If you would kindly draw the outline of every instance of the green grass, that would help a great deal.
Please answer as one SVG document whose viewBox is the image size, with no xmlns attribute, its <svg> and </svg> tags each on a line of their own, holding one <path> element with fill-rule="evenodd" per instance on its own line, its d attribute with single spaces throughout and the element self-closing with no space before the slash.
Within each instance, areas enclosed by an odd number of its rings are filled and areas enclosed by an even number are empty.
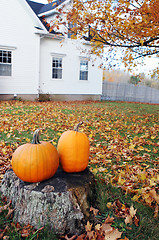
<svg viewBox="0 0 159 240">
<path fill-rule="evenodd" d="M 112 187 L 109 183 L 108 185 L 101 182 L 100 179 L 96 179 L 98 183 L 96 187 L 97 191 L 96 198 L 96 205 L 100 210 L 100 214 L 96 217 L 99 219 L 105 221 L 105 220 L 108 215 L 115 218 L 114 222 L 112 226 L 113 226 L 119 229 L 119 231 L 122 231 L 123 233 L 122 237 L 124 238 L 125 236 L 130 240 L 135 240 L 133 239 L 140 240 L 149 240 L 153 239 L 154 240 L 158 240 L 159 238 L 159 218 L 156 219 L 152 216 L 154 215 L 153 211 L 154 210 L 149 207 L 137 202 L 132 201 L 131 197 L 130 195 L 126 195 L 119 189 L 115 187 Z M 113 203 L 115 200 L 119 200 L 121 203 L 126 205 L 130 207 L 132 204 L 137 211 L 136 215 L 139 217 L 139 225 L 138 227 L 133 223 L 131 226 L 130 224 L 126 225 L 123 218 L 121 218 L 117 217 L 112 209 L 107 207 L 107 203 L 109 202 Z M 128 227 L 132 227 L 129 230 Z"/>
<path fill-rule="evenodd" d="M 96 202 L 91 203 L 100 210 L 98 217 L 99 221 L 104 221 L 108 214 L 115 217 L 115 221 L 113 225 L 123 232 L 122 238 L 126 237 L 133 240 L 139 239 L 146 240 L 159 240 L 159 231 L 158 220 L 153 217 L 155 208 L 147 206 L 144 202 L 134 202 L 132 199 L 133 195 L 131 192 L 126 195 L 117 184 L 119 183 L 114 181 L 112 186 L 109 182 L 117 176 L 125 169 L 126 163 L 130 168 L 141 165 L 141 169 L 146 172 L 154 170 L 156 183 L 152 187 L 158 192 L 159 183 L 157 181 L 159 153 L 159 105 L 155 105 L 121 102 L 64 102 L 47 102 L 43 103 L 35 102 L 11 101 L 4 101 L 0 103 L 0 154 L 6 165 L 3 167 L 7 170 L 8 168 L 13 151 L 20 145 L 32 140 L 32 136 L 35 129 L 40 128 L 41 130 L 40 140 L 50 141 L 53 140 L 53 143 L 56 147 L 61 133 L 69 129 L 74 129 L 74 126 L 81 121 L 84 121 L 84 125 L 79 128 L 89 136 L 91 149 L 89 166 L 90 170 L 97 171 L 96 176 L 98 184 L 96 185 L 97 191 Z M 137 214 L 140 220 L 138 227 L 133 224 L 132 226 L 126 226 L 124 219 L 115 216 L 113 209 L 107 207 L 107 203 L 116 201 L 116 199 L 130 207 L 132 204 L 137 210 Z M 21 236 L 11 224 L 12 218 L 6 219 L 7 211 L 0 214 L 0 230 L 9 225 L 7 232 L 11 239 L 21 239 Z M 37 233 L 32 232 L 28 239 L 56 239 L 55 234 L 46 227 L 41 231 Z M 147 182 L 143 181 L 136 183 L 138 188 L 141 189 L 149 184 L 148 179 Z M 129 148 L 137 136 L 138 138 L 133 151 L 129 151 Z M 99 172 L 100 168 L 107 169 L 103 172 Z M 141 145 L 145 150 L 137 150 Z M 4 172 L 4 168 L 2 173 L 0 168 L 0 177 Z M 112 168 L 117 165 L 117 169 Z M 147 175 L 151 178 L 153 176 Z"/>
</svg>

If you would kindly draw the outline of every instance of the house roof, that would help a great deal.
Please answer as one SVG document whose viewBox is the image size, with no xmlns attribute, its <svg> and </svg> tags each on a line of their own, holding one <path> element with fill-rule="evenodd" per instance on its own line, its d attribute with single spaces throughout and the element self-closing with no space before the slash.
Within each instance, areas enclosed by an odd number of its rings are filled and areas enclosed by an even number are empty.
<svg viewBox="0 0 159 240">
<path fill-rule="evenodd" d="M 50 10 L 52 15 L 52 10 L 53 10 L 67 0 L 55 0 L 52 2 L 48 4 L 44 4 L 36 2 L 30 0 L 26 0 L 26 1 L 32 9 L 42 23 L 45 28 L 49 33 L 63 35 L 61 32 L 56 32 L 52 29 L 50 29 L 50 24 L 46 21 L 45 16 L 46 15 L 50 13 Z M 89 36 L 83 36 L 83 39 L 87 40 L 85 41 L 89 41 L 91 40 L 93 36 L 91 36 L 90 31 L 90 27 L 89 29 Z M 38 27 L 35 28 L 42 30 Z"/>
<path fill-rule="evenodd" d="M 58 32 L 56 32 L 53 30 L 50 31 L 50 24 L 46 21 L 45 16 L 46 13 L 50 11 L 55 9 L 58 6 L 64 2 L 66 0 L 56 0 L 48 4 L 44 4 L 28 0 L 26 0 L 26 1 L 40 20 L 48 32 L 49 31 L 51 33 L 56 34 L 54 33 L 58 34 L 62 34 Z M 39 13 L 41 15 L 43 12 L 44 14 L 44 16 L 39 16 L 38 17 Z"/>
<path fill-rule="evenodd" d="M 46 4 L 41 8 L 39 13 L 43 13 L 54 9 L 65 1 L 66 0 L 58 0 L 54 1 L 52 3 Z"/>
<path fill-rule="evenodd" d="M 35 13 L 36 14 L 38 14 L 40 10 L 45 4 L 43 4 L 31 1 L 27 0 L 26 1 Z"/>
<path fill-rule="evenodd" d="M 26 0 L 29 5 L 36 14 L 36 15 L 48 12 L 49 11 L 54 9 L 65 1 L 66 0 L 56 0 L 48 4 L 43 4 L 28 0 Z"/>
</svg>

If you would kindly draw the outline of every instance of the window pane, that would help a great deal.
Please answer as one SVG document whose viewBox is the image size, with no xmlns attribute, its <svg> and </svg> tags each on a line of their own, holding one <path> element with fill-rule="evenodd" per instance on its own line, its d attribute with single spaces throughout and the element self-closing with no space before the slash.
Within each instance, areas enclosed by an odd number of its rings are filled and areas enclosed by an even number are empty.
<svg viewBox="0 0 159 240">
<path fill-rule="evenodd" d="M 85 73 L 87 72 L 83 72 L 83 80 L 86 80 L 86 74 Z"/>
<path fill-rule="evenodd" d="M 85 72 L 85 80 L 88 80 L 88 72 L 89 71 Z"/>
<path fill-rule="evenodd" d="M 61 79 L 62 77 L 62 69 L 58 69 L 58 78 Z"/>
<path fill-rule="evenodd" d="M 59 63 L 59 68 L 62 68 L 62 60 L 60 58 Z"/>
<path fill-rule="evenodd" d="M 11 63 L 11 57 L 8 57 L 8 63 Z"/>
<path fill-rule="evenodd" d="M 11 65 L 7 64 L 0 64 L 0 76 L 11 76 Z"/>
<path fill-rule="evenodd" d="M 8 52 L 8 57 L 11 58 L 11 52 Z"/>
<path fill-rule="evenodd" d="M 53 69 L 53 78 L 57 78 L 57 69 Z"/>
<path fill-rule="evenodd" d="M 6 56 L 3 56 L 3 63 L 7 63 L 7 60 Z"/>
<path fill-rule="evenodd" d="M 82 73 L 84 72 L 80 72 L 80 80 L 84 79 L 83 78 L 83 74 Z"/>
<path fill-rule="evenodd" d="M 80 74 L 80 80 L 88 80 L 88 72 L 81 71 Z"/>
<path fill-rule="evenodd" d="M 55 65 L 56 69 L 58 66 L 58 62 L 59 61 L 55 60 Z"/>
<path fill-rule="evenodd" d="M 7 56 L 7 52 L 5 51 L 3 51 L 3 56 L 6 57 Z"/>
</svg>

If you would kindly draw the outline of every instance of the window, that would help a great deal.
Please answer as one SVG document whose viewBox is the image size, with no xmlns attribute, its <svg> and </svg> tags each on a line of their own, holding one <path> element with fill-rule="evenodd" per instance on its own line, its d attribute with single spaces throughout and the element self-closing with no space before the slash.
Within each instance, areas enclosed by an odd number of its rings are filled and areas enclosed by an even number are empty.
<svg viewBox="0 0 159 240">
<path fill-rule="evenodd" d="M 13 52 L 9 51 L 0 50 L 0 76 L 11 76 L 12 60 L 12 53 Z"/>
<path fill-rule="evenodd" d="M 62 79 L 62 58 L 60 57 L 53 57 L 52 60 L 52 78 L 55 79 Z"/>
<path fill-rule="evenodd" d="M 88 80 L 88 61 L 86 60 L 81 60 L 80 63 L 80 80 Z"/>
</svg>

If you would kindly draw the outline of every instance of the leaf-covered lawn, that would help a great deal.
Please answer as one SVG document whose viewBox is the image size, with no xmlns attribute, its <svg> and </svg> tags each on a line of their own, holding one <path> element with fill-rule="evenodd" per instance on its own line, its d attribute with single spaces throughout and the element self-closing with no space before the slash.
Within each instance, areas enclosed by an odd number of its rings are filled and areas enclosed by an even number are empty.
<svg viewBox="0 0 159 240">
<path fill-rule="evenodd" d="M 85 132 L 89 138 L 90 142 L 90 156 L 89 167 L 92 172 L 105 183 L 109 183 L 113 186 L 119 187 L 131 196 L 132 200 L 140 202 L 153 208 L 154 212 L 154 217 L 157 217 L 159 200 L 159 171 L 158 167 L 159 157 L 159 105 L 154 105 L 134 103 L 108 102 L 45 102 L 41 103 L 37 102 L 3 101 L 0 104 L 0 178 L 2 178 L 6 170 L 10 168 L 10 161 L 13 151 L 20 145 L 32 140 L 32 135 L 35 129 L 40 128 L 41 130 L 40 140 L 51 141 L 56 148 L 60 134 L 68 129 L 73 129 L 75 125 L 84 120 L 84 124 L 79 129 Z M 107 207 L 111 208 L 111 204 Z"/>
</svg>

